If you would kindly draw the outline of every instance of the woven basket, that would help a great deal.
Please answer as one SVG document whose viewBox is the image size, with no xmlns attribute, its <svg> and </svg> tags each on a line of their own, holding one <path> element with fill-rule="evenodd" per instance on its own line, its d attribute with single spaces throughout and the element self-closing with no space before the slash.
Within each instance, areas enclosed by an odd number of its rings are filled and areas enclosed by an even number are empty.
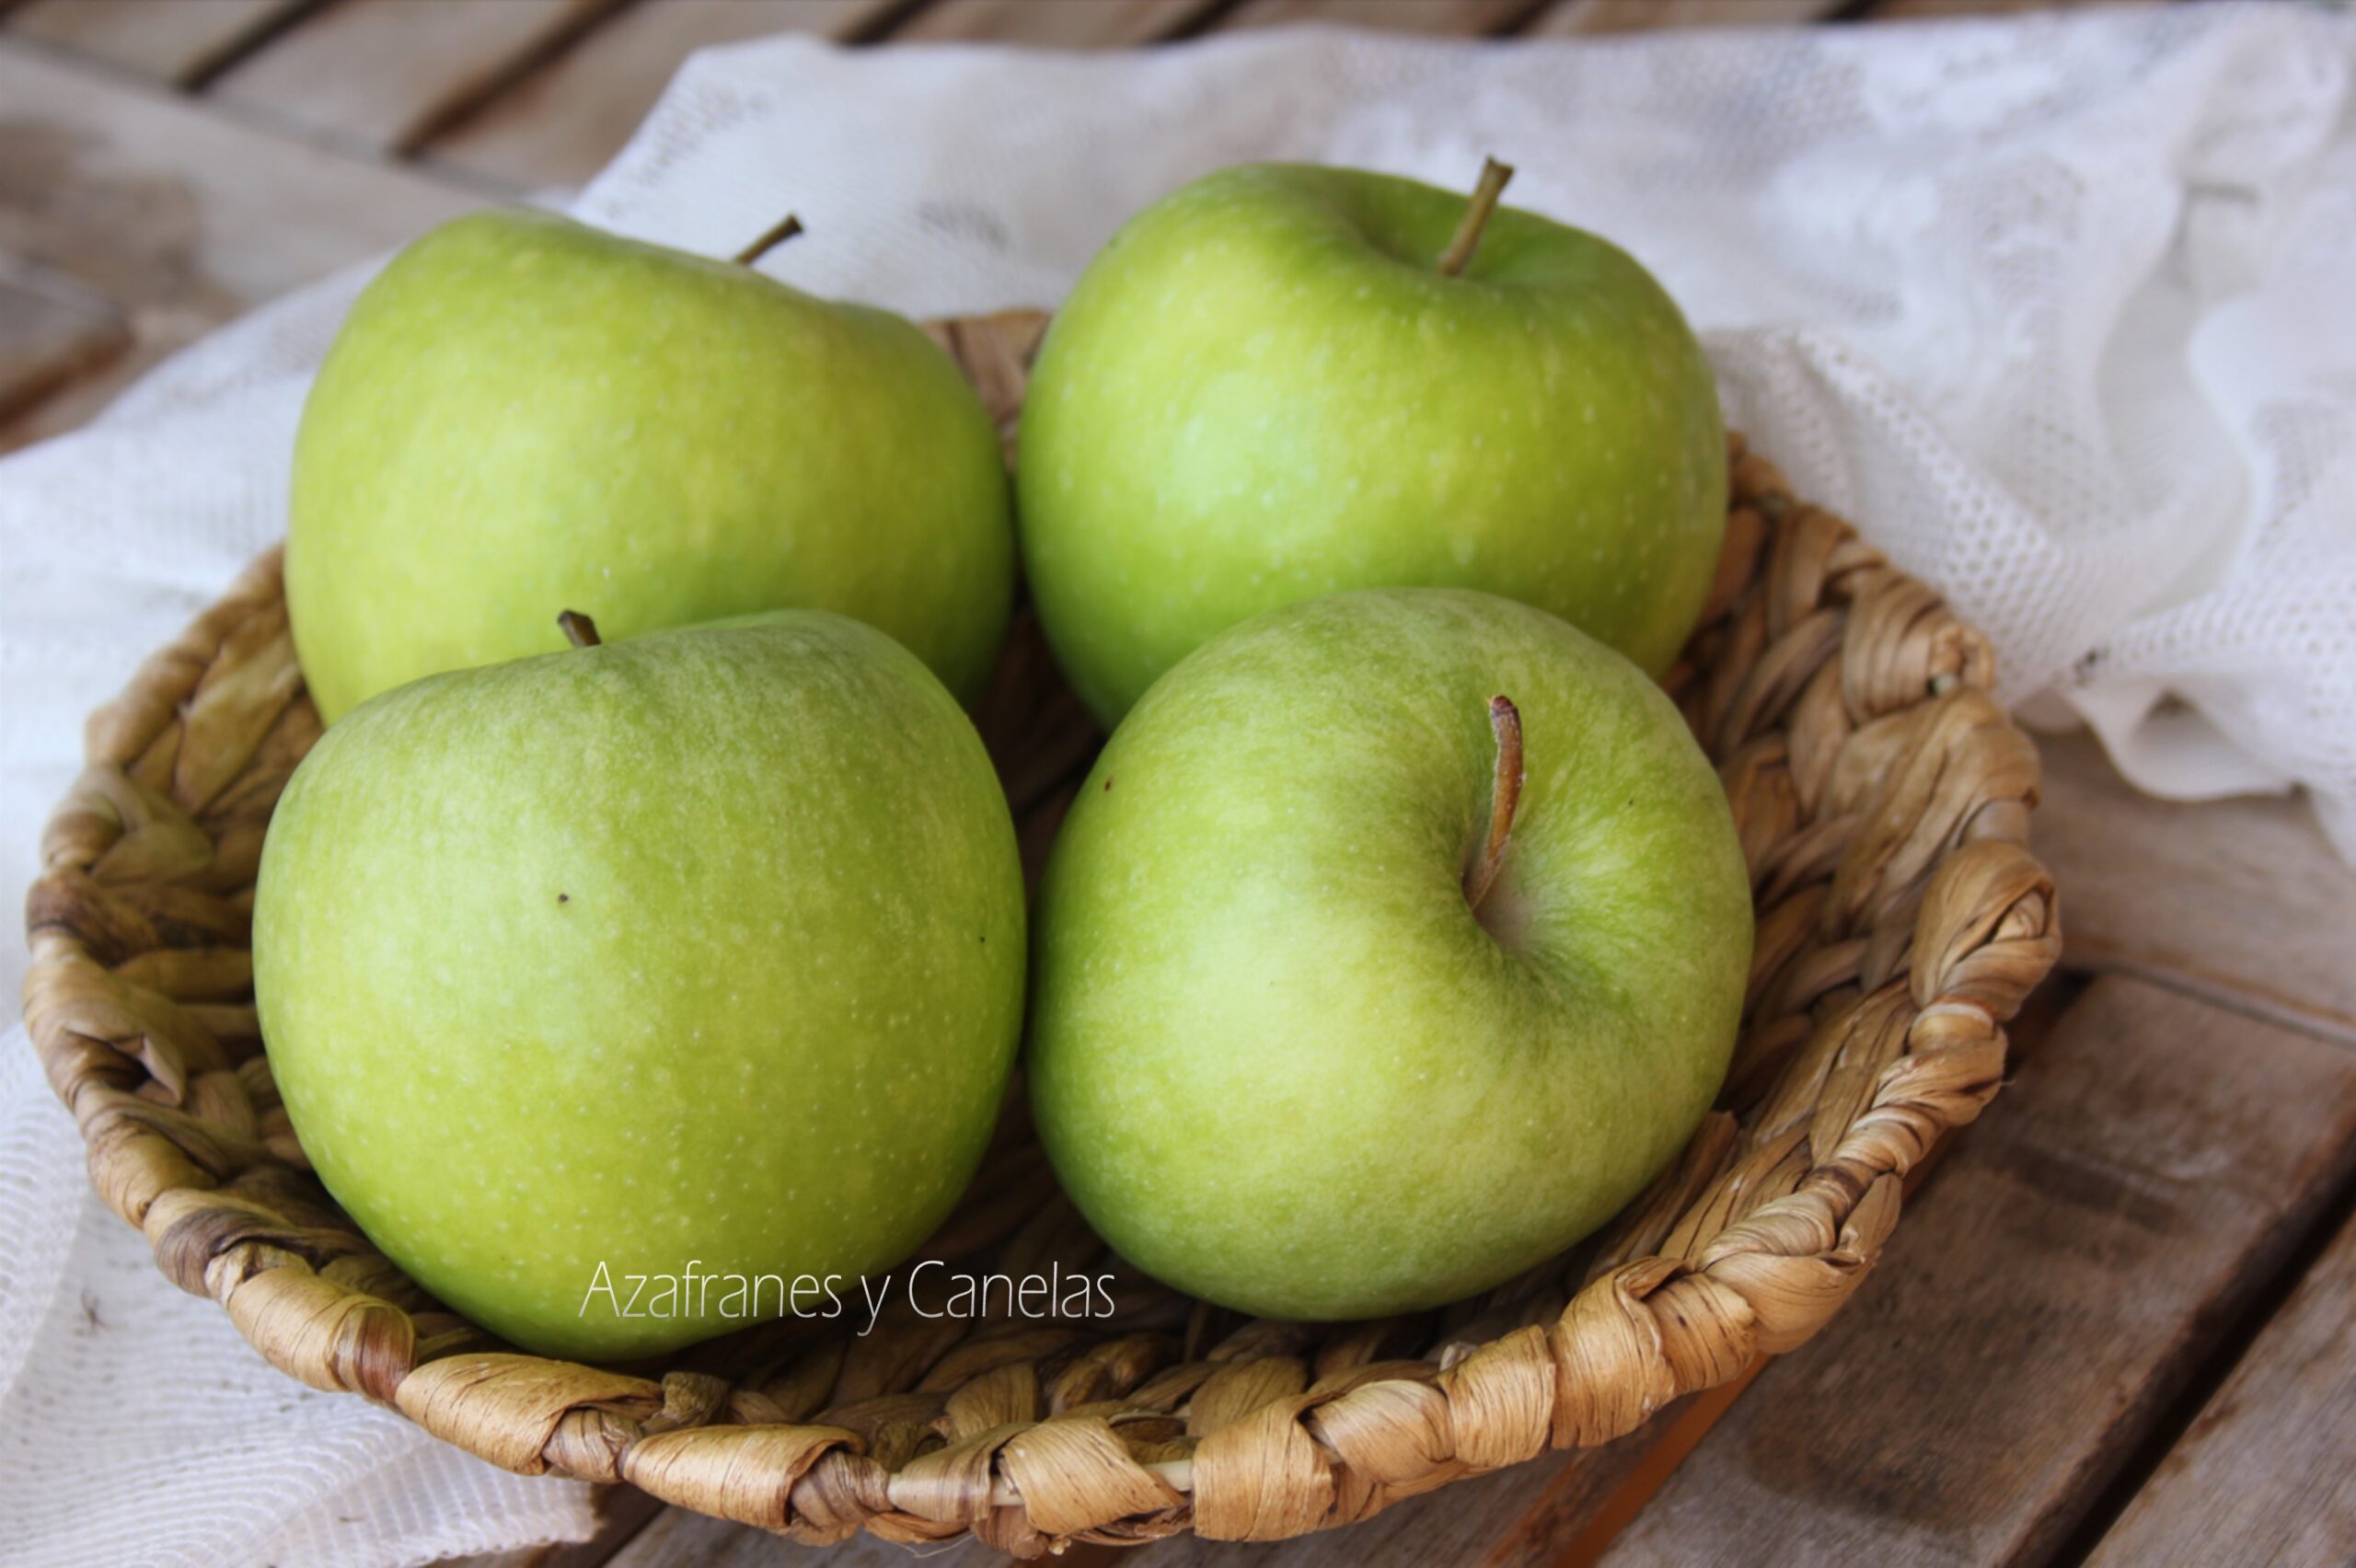
<svg viewBox="0 0 2356 1568">
<path fill-rule="evenodd" d="M 1022 1556 L 1073 1540 L 1126 1544 L 1187 1530 L 1220 1539 L 1275 1539 L 1345 1524 L 1454 1480 L 1628 1433 L 1666 1404 L 1806 1341 L 1856 1287 L 1898 1219 L 1901 1179 L 1946 1129 L 1971 1120 L 1999 1086 L 2007 1020 L 2058 955 L 2055 892 L 2024 845 L 2038 777 L 2035 751 L 1991 699 L 1985 640 L 1736 440 L 1725 555 L 1702 627 L 1667 683 L 1723 777 L 1755 882 L 1758 933 L 1745 1021 L 1725 1095 L 1673 1168 L 1597 1239 L 1504 1287 L 1435 1314 L 1331 1327 L 1239 1319 L 1121 1270 L 1113 1320 L 885 1318 L 870 1336 L 788 1319 L 695 1348 L 667 1366 L 602 1368 L 515 1354 L 429 1298 L 370 1245 L 312 1177 L 275 1092 L 256 1025 L 248 941 L 255 866 L 273 801 L 320 729 L 295 663 L 275 554 L 263 558 L 87 725 L 88 767 L 49 825 L 30 903 L 29 1032 L 87 1141 L 93 1182 L 181 1287 L 216 1300 L 271 1363 L 313 1387 L 359 1392 L 508 1470 L 633 1483 L 669 1502 L 818 1542 L 868 1530 L 907 1543 L 972 1535 Z M 1033 628 L 1019 628 L 981 714 L 1034 869 L 1097 742 Z M 965 1203 L 928 1251 L 1010 1274 L 1117 1267 L 1065 1199 L 1015 1111 Z M 937 329 L 1009 429 L 1044 317 L 1026 312 Z"/>
</svg>

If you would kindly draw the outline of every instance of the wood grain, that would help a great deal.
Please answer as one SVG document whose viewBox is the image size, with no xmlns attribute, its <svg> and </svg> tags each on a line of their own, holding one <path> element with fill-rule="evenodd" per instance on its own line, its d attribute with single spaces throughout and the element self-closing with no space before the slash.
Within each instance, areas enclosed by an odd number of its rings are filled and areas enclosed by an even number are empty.
<svg viewBox="0 0 2356 1568">
<path fill-rule="evenodd" d="M 2356 1057 L 2336 1046 L 2131 979 L 2106 977 L 2091 987 L 1944 1163 L 1934 1194 L 1904 1218 L 1870 1282 L 1807 1350 L 1773 1364 L 1603 1557 L 1611 1566 L 1752 1562 L 1764 1541 L 1784 1561 L 1993 1564 L 2039 1562 L 2077 1520 L 2190 1375 L 2228 1320 L 2252 1297 L 2356 1164 Z"/>
<path fill-rule="evenodd" d="M 100 365 L 131 344 L 129 321 L 104 299 L 65 279 L 17 265 L 0 264 L 0 426 L 78 375 Z"/>
<path fill-rule="evenodd" d="M 409 152 L 594 27 L 624 0 L 344 0 L 220 75 L 212 91 L 223 99 L 318 137 L 374 152 Z"/>
<path fill-rule="evenodd" d="M 318 6 L 321 0 L 31 0 L 6 14 L 6 29 L 19 37 L 68 50 L 177 86 L 197 84 L 281 27 Z"/>
<path fill-rule="evenodd" d="M 594 174 L 624 145 L 688 54 L 700 49 L 790 32 L 837 40 L 860 37 L 898 10 L 903 0 L 641 0 L 479 109 L 425 139 L 421 149 L 428 159 L 517 188 L 578 185 Z"/>
<path fill-rule="evenodd" d="M 1217 19 L 1218 31 L 1306 23 L 1339 24 L 1385 30 L 1439 35 L 1485 35 L 1507 30 L 1530 15 L 1542 0 L 1247 0 Z"/>
<path fill-rule="evenodd" d="M 2159 1564 L 2249 1565 L 2356 1563 L 2356 1218 L 2350 1218 L 2089 1558 L 2092 1568 L 2146 1568 Z"/>
<path fill-rule="evenodd" d="M 340 267 L 394 246 L 477 203 L 471 194 L 422 175 L 265 134 L 177 95 L 128 84 L 118 76 L 0 40 L 0 259 L 55 275 L 121 317 L 130 341 L 100 369 L 0 430 L 0 449 L 78 423 L 127 377 L 230 317 Z"/>
<path fill-rule="evenodd" d="M 2018 15 L 2031 11 L 2068 10 L 2098 5 L 2159 5 L 2165 0 L 1877 0 L 1865 14 L 1866 19 L 1880 22 Z"/>
<path fill-rule="evenodd" d="M 1521 29 L 1524 37 L 1576 36 L 1702 28 L 1738 28 L 1799 24 L 1821 19 L 1841 9 L 1846 0 L 1559 0 Z"/>
<path fill-rule="evenodd" d="M 1091 5 L 1041 4 L 1036 0 L 934 0 L 890 35 L 891 42 L 987 41 L 1041 48 L 1099 49 L 1151 43 L 1178 34 L 1216 10 L 1221 0 L 1095 0 Z"/>
<path fill-rule="evenodd" d="M 2194 804 L 2165 801 L 2140 793 L 2119 777 L 2090 735 L 2038 736 L 2046 778 L 2035 823 L 2035 846 L 2062 891 L 2068 963 L 2085 970 L 2142 974 L 2246 1012 L 2356 1043 L 2356 970 L 2350 934 L 2356 931 L 2356 874 L 2332 851 L 2304 801 L 2252 798 Z"/>
</svg>

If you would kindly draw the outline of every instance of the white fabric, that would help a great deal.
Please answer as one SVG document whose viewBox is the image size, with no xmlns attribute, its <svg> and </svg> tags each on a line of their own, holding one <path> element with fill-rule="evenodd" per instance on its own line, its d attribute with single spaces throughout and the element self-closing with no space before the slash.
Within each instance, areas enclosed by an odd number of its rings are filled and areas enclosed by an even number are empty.
<svg viewBox="0 0 2356 1568">
<path fill-rule="evenodd" d="M 2344 854 L 2356 847 L 2356 20 L 2301 7 L 2165 7 L 2016 21 L 1494 47 L 1313 32 L 1224 40 L 1114 60 L 958 50 L 849 52 L 784 40 L 701 56 L 577 211 L 626 232 L 725 254 L 791 208 L 811 229 L 765 264 L 793 282 L 924 314 L 1054 302 L 1120 218 L 1190 176 L 1242 158 L 1311 158 L 1373 166 L 1462 187 L 1489 151 L 1519 166 L 1513 200 L 1616 236 L 1658 271 L 1706 332 L 1735 424 L 1995 637 L 2007 696 L 2048 717 L 2085 716 L 2140 783 L 2188 796 L 2306 783 Z M 316 1395 L 268 1371 L 215 1310 L 156 1276 L 139 1238 L 85 1198 L 74 1135 L 12 1036 L 0 1053 L 0 1527 L 17 1561 L 384 1563 L 586 1528 L 579 1487 L 502 1477 L 353 1400 Z M 349 276 L 293 297 L 188 351 L 87 430 L 0 464 L 0 887 L 29 882 L 39 822 L 73 776 L 80 718 L 281 530 L 287 450 L 306 378 L 358 283 Z M 0 984 L 21 980 L 22 951 L 0 951 Z"/>
</svg>

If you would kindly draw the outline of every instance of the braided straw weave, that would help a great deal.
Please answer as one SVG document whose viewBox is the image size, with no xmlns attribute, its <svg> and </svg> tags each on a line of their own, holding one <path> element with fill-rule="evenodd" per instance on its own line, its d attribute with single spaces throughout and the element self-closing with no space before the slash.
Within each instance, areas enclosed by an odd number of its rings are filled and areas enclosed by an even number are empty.
<svg viewBox="0 0 2356 1568">
<path fill-rule="evenodd" d="M 256 1026 L 248 942 L 254 870 L 273 800 L 320 730 L 295 664 L 275 553 L 261 559 L 87 724 L 88 767 L 49 824 L 28 915 L 33 960 L 25 1010 L 52 1082 L 80 1124 L 97 1190 L 147 1238 L 170 1279 L 219 1303 L 271 1364 L 315 1388 L 356 1391 L 509 1470 L 633 1483 L 667 1501 L 819 1542 L 869 1530 L 907 1543 L 975 1535 L 1014 1554 L 1170 1535 L 1269 1540 L 1345 1524 L 1456 1479 L 1628 1433 L 1665 1404 L 1806 1341 L 1856 1287 L 1898 1219 L 1901 1179 L 1946 1129 L 1971 1120 L 1999 1086 L 2008 1019 L 2058 956 L 2055 891 L 2023 845 L 2038 778 L 2036 753 L 1991 699 L 1985 640 L 1736 440 L 1727 548 L 1703 626 L 1668 684 L 1722 774 L 1754 879 L 1759 929 L 1746 1020 L 1725 1096 L 1672 1169 L 1597 1239 L 1503 1287 L 1436 1314 L 1336 1327 L 1240 1320 L 1119 1268 L 1062 1196 L 1015 1111 L 964 1206 L 927 1251 L 988 1272 L 1117 1271 L 1112 1319 L 925 1318 L 894 1308 L 869 1335 L 786 1319 L 694 1349 L 670 1366 L 601 1368 L 515 1354 L 431 1300 L 372 1247 L 314 1180 L 277 1097 Z M 1018 633 L 981 715 L 1035 865 L 1095 744 L 1030 629 Z M 937 329 L 1009 428 L 1044 317 L 1023 313 Z"/>
</svg>

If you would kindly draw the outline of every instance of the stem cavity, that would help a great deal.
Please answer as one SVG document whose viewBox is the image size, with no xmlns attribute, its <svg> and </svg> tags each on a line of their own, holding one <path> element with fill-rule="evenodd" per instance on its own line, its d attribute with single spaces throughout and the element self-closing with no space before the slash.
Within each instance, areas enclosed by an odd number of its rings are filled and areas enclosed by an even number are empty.
<svg viewBox="0 0 2356 1568">
<path fill-rule="evenodd" d="M 736 264 L 749 267 L 756 263 L 770 250 L 803 231 L 802 224 L 797 215 L 789 213 L 731 259 Z"/>
<path fill-rule="evenodd" d="M 1490 824 L 1484 850 L 1464 876 L 1464 895 L 1471 909 L 1476 914 L 1496 882 L 1507 850 L 1524 780 L 1523 737 L 1519 710 L 1509 698 L 1500 694 L 1489 699 L 1489 713 L 1496 745 Z"/>
<path fill-rule="evenodd" d="M 593 619 L 585 614 L 568 609 L 560 613 L 556 622 L 574 649 L 601 646 L 602 640 Z"/>
<path fill-rule="evenodd" d="M 1472 259 L 1486 224 L 1514 172 L 1513 168 L 1493 157 L 1487 157 L 1463 217 L 1449 245 L 1438 259 L 1438 269 L 1443 276 L 1457 277 Z"/>
</svg>

